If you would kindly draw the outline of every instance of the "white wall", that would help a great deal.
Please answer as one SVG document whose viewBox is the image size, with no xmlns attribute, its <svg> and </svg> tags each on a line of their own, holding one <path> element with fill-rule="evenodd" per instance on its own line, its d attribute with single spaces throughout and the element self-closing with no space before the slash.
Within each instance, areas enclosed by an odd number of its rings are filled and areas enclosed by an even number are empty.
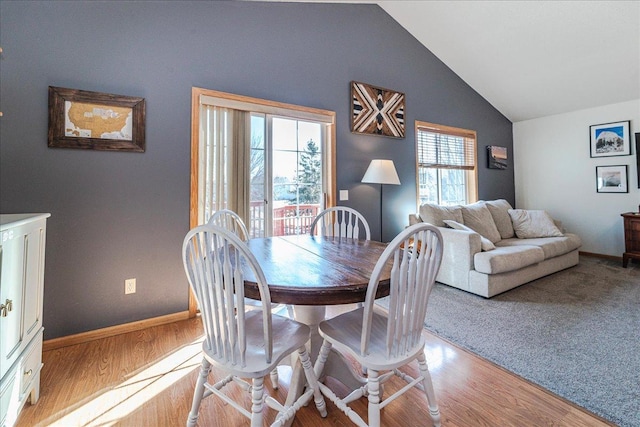
<svg viewBox="0 0 640 427">
<path fill-rule="evenodd" d="M 634 133 L 640 132 L 640 99 L 632 101 L 514 123 L 514 162 L 516 207 L 524 209 L 544 209 L 554 217 L 562 221 L 566 229 L 579 235 L 584 243 L 580 251 L 621 257 L 624 250 L 623 220 L 620 214 L 624 212 L 637 211 L 640 201 Z M 590 158 L 589 126 L 598 124 L 631 120 L 631 155 L 623 156 Z M 596 165 L 627 165 L 629 193 L 596 193 Z"/>
</svg>

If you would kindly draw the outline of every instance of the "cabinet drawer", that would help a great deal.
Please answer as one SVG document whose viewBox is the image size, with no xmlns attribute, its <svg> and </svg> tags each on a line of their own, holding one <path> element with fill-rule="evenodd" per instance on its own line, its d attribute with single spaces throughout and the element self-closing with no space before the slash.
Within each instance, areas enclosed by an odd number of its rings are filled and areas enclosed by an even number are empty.
<svg viewBox="0 0 640 427">
<path fill-rule="evenodd" d="M 11 419 L 9 419 L 9 407 L 12 401 L 18 399 L 17 395 L 18 395 L 15 378 L 13 375 L 7 375 L 6 382 L 1 384 L 0 385 L 0 426 L 13 425 L 14 419 L 18 416 L 15 414 L 11 414 Z"/>
<path fill-rule="evenodd" d="M 31 395 L 32 399 L 32 404 L 36 402 L 39 395 L 39 376 L 42 365 L 42 351 L 43 329 L 41 327 L 36 335 L 26 348 L 23 354 L 3 378 L 0 384 L 0 426 L 5 427 L 10 427 L 15 425 L 20 412 L 31 392 L 34 391 Z"/>
<path fill-rule="evenodd" d="M 25 353 L 26 355 L 22 361 L 19 372 L 20 376 L 20 394 L 22 395 L 29 389 L 32 384 L 33 380 L 39 378 L 39 373 L 42 366 L 42 346 L 43 332 L 41 328 L 37 335 L 27 349 Z"/>
<path fill-rule="evenodd" d="M 628 227 L 631 232 L 635 232 L 640 233 L 640 220 L 631 220 L 628 225 Z"/>
</svg>

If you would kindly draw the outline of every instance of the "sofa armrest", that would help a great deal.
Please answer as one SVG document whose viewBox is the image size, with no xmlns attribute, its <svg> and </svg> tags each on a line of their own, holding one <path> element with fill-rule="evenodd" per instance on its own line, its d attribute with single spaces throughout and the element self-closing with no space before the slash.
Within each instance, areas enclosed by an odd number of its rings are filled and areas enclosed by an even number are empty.
<svg viewBox="0 0 640 427">
<path fill-rule="evenodd" d="M 462 230 L 457 230 L 445 227 L 438 227 L 442 235 L 443 241 L 443 254 L 441 266 L 436 281 L 453 286 L 465 290 L 469 290 L 469 272 L 474 269 L 474 257 L 476 253 L 481 252 L 481 241 L 480 236 L 477 232 Z M 409 224 L 412 225 L 423 221 L 419 214 L 409 214 Z"/>
<path fill-rule="evenodd" d="M 443 238 L 443 254 L 442 263 L 436 281 L 463 289 L 468 290 L 469 278 L 469 272 L 474 269 L 474 258 L 475 254 L 481 251 L 481 246 L 480 235 L 476 232 L 439 227 Z"/>
</svg>

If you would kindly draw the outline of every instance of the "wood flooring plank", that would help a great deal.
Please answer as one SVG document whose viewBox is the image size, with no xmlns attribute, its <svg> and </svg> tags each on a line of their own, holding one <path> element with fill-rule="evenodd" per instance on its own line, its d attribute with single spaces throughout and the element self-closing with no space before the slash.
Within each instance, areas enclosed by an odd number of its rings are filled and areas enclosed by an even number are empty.
<svg viewBox="0 0 640 427">
<path fill-rule="evenodd" d="M 200 341 L 202 337 L 202 327 L 199 317 L 44 352 L 40 399 L 35 406 L 27 403 L 18 420 L 17 427 L 50 426 L 70 427 L 75 426 L 183 426 L 186 420 L 200 363 Z M 425 331 L 427 341 L 426 350 L 444 426 L 451 427 L 500 426 L 568 426 L 599 427 L 612 425 L 563 399 L 475 355 Z M 382 425 L 392 427 L 408 427 L 429 419 L 428 408 L 423 394 L 414 388 L 382 411 Z M 213 397 L 204 401 L 200 410 L 199 426 L 249 426 L 248 420 L 218 399 Z M 293 425 L 299 427 L 329 426 L 336 427 L 352 425 L 345 415 L 328 401 L 329 416 L 324 419 L 320 418 L 313 404 L 298 412 Z M 273 391 L 269 380 L 265 381 L 265 387 L 283 402 L 286 395 L 291 372 L 289 367 L 280 367 L 280 389 Z M 353 404 L 355 410 L 366 417 L 366 398 Z M 347 392 L 340 383 L 329 378 L 328 382 L 339 394 Z M 384 393 L 401 386 L 401 380 L 393 379 Z M 265 413 L 265 421 L 273 421 L 275 413 L 268 409 Z M 417 376 L 417 364 L 413 363 L 406 372 Z M 214 378 L 221 375 L 213 371 Z"/>
</svg>

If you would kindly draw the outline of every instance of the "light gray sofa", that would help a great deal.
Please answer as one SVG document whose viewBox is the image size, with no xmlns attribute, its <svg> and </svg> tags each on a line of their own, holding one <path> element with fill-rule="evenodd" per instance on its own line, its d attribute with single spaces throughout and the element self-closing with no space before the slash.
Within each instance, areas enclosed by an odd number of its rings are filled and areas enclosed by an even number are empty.
<svg viewBox="0 0 640 427">
<path fill-rule="evenodd" d="M 447 207 L 430 204 L 422 205 L 417 214 L 409 215 L 410 224 L 422 221 L 431 223 L 439 227 L 443 237 L 444 249 L 442 264 L 436 281 L 488 298 L 549 274 L 577 265 L 579 261 L 578 250 L 582 242 L 577 235 L 564 232 L 560 223 L 553 220 L 545 211 L 513 209 L 505 199 L 483 202 L 468 205 Z"/>
</svg>

